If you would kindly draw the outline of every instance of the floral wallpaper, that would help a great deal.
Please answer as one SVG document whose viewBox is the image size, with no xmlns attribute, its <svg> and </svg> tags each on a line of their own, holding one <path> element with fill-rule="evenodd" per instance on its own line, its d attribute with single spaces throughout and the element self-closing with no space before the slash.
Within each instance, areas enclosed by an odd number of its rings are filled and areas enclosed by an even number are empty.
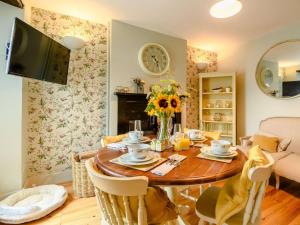
<svg viewBox="0 0 300 225">
<path fill-rule="evenodd" d="M 76 18 L 47 11 L 42 9 L 32 8 L 31 24 L 36 28 L 57 41 L 62 43 L 62 37 L 66 35 L 80 36 L 86 41 L 85 46 L 78 50 L 72 50 L 70 59 L 68 79 L 68 84 L 65 86 L 51 83 L 32 80 L 27 81 L 25 85 L 26 101 L 28 118 L 27 119 L 27 162 L 28 170 L 27 172 L 29 177 L 37 174 L 47 174 L 65 171 L 71 167 L 70 159 L 72 151 L 84 151 L 100 147 L 100 137 L 106 133 L 107 97 L 107 27 L 103 25 L 94 23 Z"/>
<path fill-rule="evenodd" d="M 198 76 L 199 72 L 196 63 L 199 62 L 207 62 L 208 64 L 206 71 L 199 71 L 202 72 L 213 72 L 217 71 L 217 53 L 211 52 L 189 46 L 187 48 L 187 90 L 192 96 L 187 100 L 186 107 L 186 116 L 187 114 L 186 123 L 187 128 L 199 128 L 199 91 L 198 93 L 199 87 L 199 80 Z"/>
</svg>

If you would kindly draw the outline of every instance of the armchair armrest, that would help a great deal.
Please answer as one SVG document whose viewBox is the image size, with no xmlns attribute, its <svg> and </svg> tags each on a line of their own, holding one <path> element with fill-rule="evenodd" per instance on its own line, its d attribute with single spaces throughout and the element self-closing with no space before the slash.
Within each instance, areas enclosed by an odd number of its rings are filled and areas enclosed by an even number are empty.
<svg viewBox="0 0 300 225">
<path fill-rule="evenodd" d="M 242 148 L 246 148 L 252 145 L 252 141 L 249 139 L 253 136 L 246 136 L 244 137 L 240 137 L 240 143 Z"/>
</svg>

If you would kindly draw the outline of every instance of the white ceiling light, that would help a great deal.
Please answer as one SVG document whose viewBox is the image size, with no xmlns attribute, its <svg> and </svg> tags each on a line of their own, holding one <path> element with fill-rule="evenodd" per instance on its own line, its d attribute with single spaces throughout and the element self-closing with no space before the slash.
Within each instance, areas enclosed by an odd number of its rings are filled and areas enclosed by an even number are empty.
<svg viewBox="0 0 300 225">
<path fill-rule="evenodd" d="M 210 12 L 211 16 L 215 17 L 216 18 L 227 18 L 233 16 L 239 12 L 242 8 L 242 5 L 240 1 L 238 0 L 223 0 L 218 2 L 211 7 Z"/>
</svg>

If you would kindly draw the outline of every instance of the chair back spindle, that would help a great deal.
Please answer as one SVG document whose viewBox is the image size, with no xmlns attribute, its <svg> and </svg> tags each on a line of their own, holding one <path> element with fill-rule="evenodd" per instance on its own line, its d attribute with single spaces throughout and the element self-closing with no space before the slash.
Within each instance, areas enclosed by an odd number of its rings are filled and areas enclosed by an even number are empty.
<svg viewBox="0 0 300 225">
<path fill-rule="evenodd" d="M 86 160 L 86 167 L 89 175 L 95 187 L 96 198 L 101 210 L 104 217 L 105 221 L 111 225 L 134 225 L 133 218 L 130 208 L 129 201 L 129 196 L 136 196 L 138 199 L 138 225 L 147 225 L 147 213 L 145 205 L 144 198 L 147 192 L 148 184 L 148 178 L 143 176 L 138 177 L 126 178 L 119 178 L 107 176 L 102 173 L 94 168 L 93 163 L 93 159 Z M 117 197 L 122 196 L 122 204 L 124 204 L 125 214 L 125 218 L 123 218 L 119 207 Z"/>
</svg>

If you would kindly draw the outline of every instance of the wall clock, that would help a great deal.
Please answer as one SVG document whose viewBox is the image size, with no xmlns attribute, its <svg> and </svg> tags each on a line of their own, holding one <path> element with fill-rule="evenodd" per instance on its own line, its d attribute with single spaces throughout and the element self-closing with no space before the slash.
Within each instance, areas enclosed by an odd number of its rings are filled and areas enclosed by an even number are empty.
<svg viewBox="0 0 300 225">
<path fill-rule="evenodd" d="M 168 72 L 170 65 L 170 59 L 169 55 L 167 51 L 162 45 L 155 43 L 148 43 L 141 47 L 139 51 L 138 60 L 141 67 L 144 72 L 150 75 L 159 76 L 160 76 Z"/>
</svg>

